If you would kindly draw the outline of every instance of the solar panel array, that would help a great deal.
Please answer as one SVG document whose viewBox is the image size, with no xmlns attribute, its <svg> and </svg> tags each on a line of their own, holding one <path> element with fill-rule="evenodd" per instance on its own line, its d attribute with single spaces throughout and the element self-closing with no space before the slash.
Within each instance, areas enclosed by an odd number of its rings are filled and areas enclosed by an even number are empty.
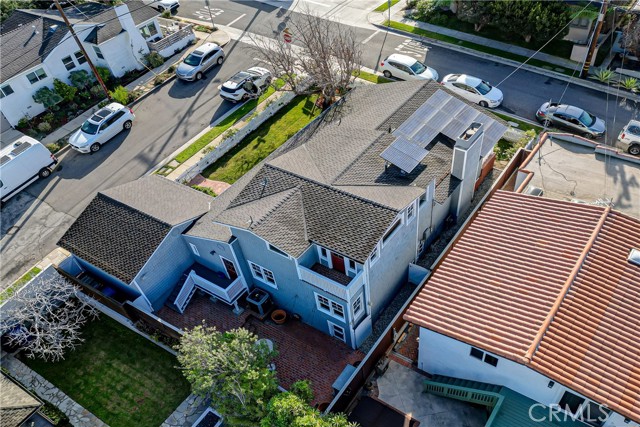
<svg viewBox="0 0 640 427">
<path fill-rule="evenodd" d="M 16 156 L 25 151 L 30 147 L 32 146 L 32 144 L 28 142 L 22 142 L 14 148 L 11 152 L 14 156 Z"/>
<path fill-rule="evenodd" d="M 381 153 L 381 157 L 409 173 L 422 161 L 428 152 L 426 148 L 440 132 L 455 141 L 473 122 L 483 123 L 482 155 L 487 156 L 495 144 L 502 136 L 506 130 L 506 126 L 442 90 L 438 90 L 392 133 L 397 138 L 390 146 Z"/>
</svg>

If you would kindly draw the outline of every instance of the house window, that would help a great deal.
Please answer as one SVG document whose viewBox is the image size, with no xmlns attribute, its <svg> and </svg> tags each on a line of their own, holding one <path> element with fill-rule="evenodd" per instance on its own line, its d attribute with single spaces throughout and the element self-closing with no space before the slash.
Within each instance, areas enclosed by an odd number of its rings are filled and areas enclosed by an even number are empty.
<svg viewBox="0 0 640 427">
<path fill-rule="evenodd" d="M 29 80 L 31 84 L 34 84 L 41 80 L 42 80 L 47 77 L 46 73 L 45 72 L 42 68 L 40 68 L 26 75 L 27 79 Z"/>
<path fill-rule="evenodd" d="M 407 209 L 407 218 L 408 220 L 414 217 L 415 213 L 415 205 L 412 203 Z"/>
<path fill-rule="evenodd" d="M 359 315 L 362 310 L 362 295 L 359 295 L 352 303 L 353 316 L 355 319 Z"/>
<path fill-rule="evenodd" d="M 373 250 L 370 256 L 370 264 L 373 265 L 377 260 L 379 255 L 378 250 L 378 245 L 376 245 Z"/>
<path fill-rule="evenodd" d="M 577 414 L 582 404 L 584 403 L 585 399 L 572 393 L 566 390 L 559 403 L 560 408 L 575 415 Z"/>
<path fill-rule="evenodd" d="M 76 67 L 76 65 L 71 56 L 67 56 L 61 59 L 64 65 L 67 70 L 71 70 Z"/>
<path fill-rule="evenodd" d="M 100 48 L 96 46 L 93 46 L 93 48 L 96 54 L 99 59 L 104 59 L 104 57 L 102 53 Z"/>
<path fill-rule="evenodd" d="M 191 249 L 194 255 L 199 256 L 199 252 L 197 248 L 193 243 L 189 243 Z"/>
<path fill-rule="evenodd" d="M 339 319 L 344 320 L 344 307 L 340 304 L 321 295 L 315 293 L 317 306 L 318 310 L 330 315 Z"/>
<path fill-rule="evenodd" d="M 0 98 L 5 98 L 3 97 L 8 96 L 14 93 L 14 91 L 9 84 L 4 86 L 0 87 Z"/>
<path fill-rule="evenodd" d="M 498 359 L 495 357 L 485 353 L 484 362 L 493 366 L 496 367 L 498 363 Z"/>
<path fill-rule="evenodd" d="M 480 360 L 483 360 L 484 354 L 484 352 L 476 348 L 471 347 L 470 356 L 474 357 Z"/>
<path fill-rule="evenodd" d="M 74 55 L 78 63 L 79 64 L 81 65 L 87 62 L 87 60 L 82 51 L 76 51 Z"/>
<path fill-rule="evenodd" d="M 397 220 L 385 234 L 382 240 L 384 245 L 389 239 L 391 237 L 401 224 L 401 220 Z"/>
<path fill-rule="evenodd" d="M 330 333 L 330 335 L 344 342 L 346 342 L 346 336 L 344 328 L 335 324 L 331 322 L 328 322 Z"/>
<path fill-rule="evenodd" d="M 584 405 L 582 411 L 582 419 L 589 424 L 596 426 L 603 426 L 609 417 L 611 413 L 611 411 L 603 405 L 590 401 Z"/>
<path fill-rule="evenodd" d="M 283 251 L 277 248 L 270 244 L 268 246 L 270 250 L 283 256 L 289 258 L 289 255 Z"/>
<path fill-rule="evenodd" d="M 157 34 L 158 34 L 158 30 L 153 22 L 139 29 L 142 35 L 146 38 L 148 38 Z"/>
<path fill-rule="evenodd" d="M 264 268 L 252 262 L 249 262 L 253 276 L 257 279 L 277 289 L 276 281 L 274 275 L 271 271 Z"/>
</svg>

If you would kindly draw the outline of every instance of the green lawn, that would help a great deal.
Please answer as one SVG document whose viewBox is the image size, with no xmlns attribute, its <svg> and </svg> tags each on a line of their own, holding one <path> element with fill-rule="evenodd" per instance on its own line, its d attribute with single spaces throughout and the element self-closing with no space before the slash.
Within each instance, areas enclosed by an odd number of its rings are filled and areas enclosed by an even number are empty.
<svg viewBox="0 0 640 427">
<path fill-rule="evenodd" d="M 408 32 L 417 35 L 446 42 L 471 49 L 520 62 L 522 63 L 528 59 L 527 57 L 474 43 L 459 40 L 455 38 L 415 27 L 410 25 L 394 21 L 388 21 L 383 24 L 397 30 Z M 573 70 L 565 68 L 533 58 L 527 61 L 527 64 L 569 75 L 573 75 Z"/>
<path fill-rule="evenodd" d="M 360 70 L 354 72 L 354 75 L 359 78 L 376 84 L 393 82 L 394 80 L 389 79 L 383 76 L 367 72 L 367 71 Z"/>
<path fill-rule="evenodd" d="M 311 121 L 315 117 L 320 113 L 319 109 L 313 109 L 317 95 L 297 96 L 286 106 L 247 136 L 241 142 L 203 172 L 203 176 L 209 179 L 223 181 L 232 184 Z"/>
<path fill-rule="evenodd" d="M 386 1 L 375 9 L 373 10 L 376 12 L 383 12 L 387 10 L 399 2 L 399 0 L 391 0 L 390 4 L 390 6 L 388 1 Z"/>
<path fill-rule="evenodd" d="M 83 333 L 84 343 L 72 352 L 68 352 L 63 361 L 52 363 L 29 359 L 23 360 L 27 365 L 51 382 L 80 404 L 111 426 L 124 427 L 159 426 L 190 393 L 190 386 L 179 370 L 175 368 L 178 363 L 174 356 L 146 339 L 123 326 L 105 315 L 101 315 L 100 319 L 91 322 L 85 326 Z"/>
<path fill-rule="evenodd" d="M 543 130 L 543 126 L 534 125 L 524 121 L 513 118 L 510 116 L 496 112 L 491 112 L 495 115 L 501 118 L 506 121 L 517 123 L 519 126 L 516 128 L 524 131 L 533 130 L 537 133 L 539 133 Z"/>
<path fill-rule="evenodd" d="M 182 163 L 190 158 L 233 125 L 275 92 L 274 86 L 270 86 L 258 99 L 251 100 L 246 102 L 217 125 L 210 130 L 195 141 L 188 147 L 177 155 L 175 159 L 178 163 Z M 277 79 L 275 85 L 279 88 L 284 85 L 284 81 Z"/>
<path fill-rule="evenodd" d="M 41 272 L 41 269 L 37 267 L 34 267 L 16 281 L 9 287 L 3 291 L 0 295 L 0 304 L 7 300 L 17 291 L 23 286 L 27 283 L 39 273 Z"/>
</svg>

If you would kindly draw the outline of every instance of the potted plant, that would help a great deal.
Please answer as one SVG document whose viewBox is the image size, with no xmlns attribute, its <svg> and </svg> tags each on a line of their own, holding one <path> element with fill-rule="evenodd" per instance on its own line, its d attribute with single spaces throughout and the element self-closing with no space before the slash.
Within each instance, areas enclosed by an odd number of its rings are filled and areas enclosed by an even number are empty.
<svg viewBox="0 0 640 427">
<path fill-rule="evenodd" d="M 272 312 L 271 317 L 272 321 L 277 324 L 279 325 L 284 324 L 287 318 L 287 312 L 281 309 L 277 309 Z"/>
</svg>

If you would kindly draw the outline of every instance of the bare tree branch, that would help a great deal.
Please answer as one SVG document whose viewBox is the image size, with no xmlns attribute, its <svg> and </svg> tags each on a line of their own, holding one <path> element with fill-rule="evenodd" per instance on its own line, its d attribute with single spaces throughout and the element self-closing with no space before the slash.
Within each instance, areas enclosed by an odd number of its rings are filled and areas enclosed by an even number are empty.
<svg viewBox="0 0 640 427">
<path fill-rule="evenodd" d="M 80 290 L 62 277 L 58 276 L 52 278 L 42 279 L 31 286 L 22 289 L 13 296 L 8 308 L 3 311 L 0 321 L 0 329 L 6 336 L 9 344 L 19 346 L 31 358 L 38 357 L 48 361 L 56 361 L 62 359 L 66 350 L 76 348 L 83 340 L 80 335 L 81 329 L 88 319 L 97 317 L 98 311 L 80 295 Z"/>
</svg>

